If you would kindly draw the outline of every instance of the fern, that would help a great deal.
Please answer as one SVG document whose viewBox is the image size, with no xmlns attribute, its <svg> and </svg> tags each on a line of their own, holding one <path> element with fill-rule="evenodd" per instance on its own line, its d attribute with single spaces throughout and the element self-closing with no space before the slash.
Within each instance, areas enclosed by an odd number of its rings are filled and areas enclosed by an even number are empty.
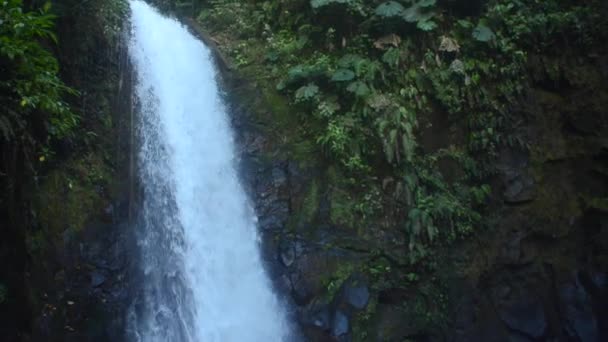
<svg viewBox="0 0 608 342">
<path fill-rule="evenodd" d="M 308 84 L 308 85 L 301 87 L 296 91 L 295 96 L 296 102 L 300 102 L 309 101 L 318 97 L 319 91 L 319 87 L 312 83 Z"/>
</svg>

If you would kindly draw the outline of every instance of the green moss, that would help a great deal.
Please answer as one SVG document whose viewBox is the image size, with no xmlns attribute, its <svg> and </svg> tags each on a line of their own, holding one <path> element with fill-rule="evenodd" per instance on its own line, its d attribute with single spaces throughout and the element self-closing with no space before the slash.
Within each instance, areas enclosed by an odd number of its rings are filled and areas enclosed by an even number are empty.
<svg viewBox="0 0 608 342">
<path fill-rule="evenodd" d="M 310 222 L 314 220 L 318 212 L 320 199 L 320 195 L 318 182 L 315 180 L 311 184 L 308 192 L 304 200 L 301 212 L 301 218 L 307 222 Z"/>
<path fill-rule="evenodd" d="M 378 304 L 377 297 L 372 295 L 368 304 L 366 308 L 362 311 L 355 314 L 352 320 L 352 333 L 353 341 L 358 342 L 368 341 L 373 337 L 370 336 L 370 332 L 374 331 L 373 327 L 374 319 L 377 313 L 377 308 Z"/>
<path fill-rule="evenodd" d="M 321 197 L 319 182 L 316 178 L 310 183 L 306 192 L 306 195 L 301 198 L 295 200 L 297 203 L 295 207 L 299 209 L 291 215 L 287 223 L 287 227 L 288 231 L 293 232 L 300 229 L 304 229 L 303 232 L 309 235 L 314 233 L 316 230 L 312 228 L 314 222 L 316 221 L 320 203 L 320 195 Z"/>
<path fill-rule="evenodd" d="M 327 279 L 324 280 L 326 291 L 326 296 L 329 301 L 333 300 L 344 283 L 353 273 L 357 268 L 357 264 L 354 262 L 350 262 L 344 261 L 338 264 L 336 269 L 332 273 L 328 275 Z"/>
<path fill-rule="evenodd" d="M 67 230 L 74 232 L 81 231 L 92 217 L 100 213 L 105 203 L 107 194 L 103 193 L 101 189 L 107 188 L 111 171 L 100 156 L 92 152 L 79 159 L 73 159 L 64 163 L 60 168 L 52 171 L 42 179 L 39 189 L 34 200 L 34 209 L 37 214 L 38 221 L 42 229 L 28 236 L 28 245 L 31 251 L 44 250 L 46 246 L 46 239 L 60 244 L 62 234 Z"/>
<path fill-rule="evenodd" d="M 354 200 L 349 193 L 345 191 L 338 188 L 333 188 L 330 195 L 330 218 L 332 223 L 339 226 L 354 227 L 356 226 L 355 222 L 357 217 L 355 209 L 353 202 Z"/>
<path fill-rule="evenodd" d="M 608 212 L 608 198 L 604 197 L 605 198 L 595 197 L 583 197 L 583 199 L 587 207 L 601 211 L 606 212 Z"/>
</svg>

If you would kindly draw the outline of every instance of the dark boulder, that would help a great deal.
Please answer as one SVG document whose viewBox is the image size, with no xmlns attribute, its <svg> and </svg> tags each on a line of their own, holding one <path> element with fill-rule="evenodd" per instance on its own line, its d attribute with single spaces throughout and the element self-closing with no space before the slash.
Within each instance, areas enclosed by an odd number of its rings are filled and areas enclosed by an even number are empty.
<svg viewBox="0 0 608 342">
<path fill-rule="evenodd" d="M 503 322 L 512 330 L 536 339 L 543 337 L 547 330 L 548 324 L 546 315 L 542 304 L 538 298 L 532 295 L 525 295 L 520 297 L 503 301 L 498 309 L 498 313 Z"/>
<path fill-rule="evenodd" d="M 534 179 L 528 174 L 529 160 L 529 156 L 524 151 L 506 149 L 500 152 L 497 168 L 499 170 L 503 183 L 503 198 L 506 203 L 513 204 L 528 202 L 534 199 L 536 194 L 536 185 Z"/>
<path fill-rule="evenodd" d="M 352 278 L 343 285 L 342 296 L 342 301 L 349 306 L 355 309 L 360 310 L 364 309 L 367 305 L 369 301 L 370 297 L 370 292 L 368 287 L 363 279 L 357 278 Z"/>
<path fill-rule="evenodd" d="M 581 341 L 598 341 L 598 328 L 596 318 L 592 310 L 591 299 L 589 295 L 581 284 L 577 278 L 565 284 L 559 290 L 559 296 L 561 308 L 562 318 L 566 332 L 569 338 Z"/>
<path fill-rule="evenodd" d="M 91 280 L 90 284 L 92 285 L 90 286 L 95 288 L 100 286 L 105 283 L 107 277 L 100 272 L 98 271 L 92 271 L 90 275 Z"/>
<path fill-rule="evenodd" d="M 345 313 L 341 311 L 336 311 L 333 316 L 331 331 L 333 336 L 338 337 L 338 338 L 343 337 L 349 333 L 350 329 L 350 322 L 349 318 Z"/>
</svg>

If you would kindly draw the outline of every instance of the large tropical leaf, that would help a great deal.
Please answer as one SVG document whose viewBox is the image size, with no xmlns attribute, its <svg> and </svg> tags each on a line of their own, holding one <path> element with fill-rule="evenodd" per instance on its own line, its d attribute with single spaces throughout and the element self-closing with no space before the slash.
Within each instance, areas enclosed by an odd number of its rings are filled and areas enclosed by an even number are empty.
<svg viewBox="0 0 608 342">
<path fill-rule="evenodd" d="M 363 97 L 368 95 L 370 93 L 370 89 L 364 82 L 358 81 L 354 81 L 356 82 L 351 83 L 347 88 L 348 91 L 354 93 L 355 95 Z"/>
<path fill-rule="evenodd" d="M 477 40 L 483 42 L 488 42 L 494 39 L 495 35 L 493 31 L 483 23 L 479 23 L 472 33 L 472 36 Z"/>
<path fill-rule="evenodd" d="M 405 8 L 399 3 L 395 1 L 388 1 L 384 3 L 383 3 L 376 8 L 375 13 L 377 15 L 383 17 L 390 17 L 401 16 L 405 10 Z"/>
<path fill-rule="evenodd" d="M 423 31 L 431 31 L 437 27 L 437 25 L 434 21 L 430 20 L 421 20 L 419 21 L 418 21 L 416 27 Z"/>
<path fill-rule="evenodd" d="M 333 81 L 340 82 L 350 81 L 354 79 L 355 78 L 355 74 L 352 70 L 346 69 L 339 69 L 333 73 L 331 80 Z"/>
<path fill-rule="evenodd" d="M 436 4 L 436 0 L 421 0 L 416 3 L 416 5 L 422 7 L 430 7 L 435 5 Z"/>
<path fill-rule="evenodd" d="M 346 54 L 338 61 L 338 65 L 342 68 L 350 68 L 357 64 L 358 63 L 364 58 L 359 55 L 353 54 Z"/>
<path fill-rule="evenodd" d="M 353 2 L 353 0 L 311 0 L 310 3 L 313 8 L 316 9 L 330 5 L 335 4 L 347 4 Z"/>
</svg>

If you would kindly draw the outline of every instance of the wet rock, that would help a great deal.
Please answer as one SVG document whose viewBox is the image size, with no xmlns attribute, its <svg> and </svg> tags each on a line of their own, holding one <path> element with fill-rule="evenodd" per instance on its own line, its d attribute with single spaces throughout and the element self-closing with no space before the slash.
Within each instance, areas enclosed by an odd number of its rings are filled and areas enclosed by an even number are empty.
<svg viewBox="0 0 608 342">
<path fill-rule="evenodd" d="M 476 301 L 474 297 L 476 290 L 471 283 L 461 278 L 450 279 L 451 286 L 449 290 L 449 298 L 451 298 L 450 307 L 451 316 L 454 317 L 453 326 L 454 324 L 454 340 L 457 341 L 467 340 L 467 334 L 474 329 L 474 325 L 476 322 L 476 316 L 475 312 L 476 306 Z"/>
<path fill-rule="evenodd" d="M 507 203 L 514 204 L 527 202 L 532 201 L 535 197 L 535 183 L 533 178 L 525 174 L 521 174 L 512 179 L 508 179 L 506 182 L 506 188 L 503 194 L 504 199 Z"/>
<path fill-rule="evenodd" d="M 512 300 L 504 301 L 500 307 L 498 312 L 501 319 L 509 328 L 532 338 L 539 338 L 545 335 L 548 325 L 546 316 L 541 302 L 535 296 L 527 295 Z"/>
<path fill-rule="evenodd" d="M 315 297 L 321 294 L 325 291 L 325 283 L 326 275 L 333 273 L 341 259 L 328 251 L 318 250 L 308 250 L 297 258 L 291 267 L 293 271 L 290 275 L 292 290 L 292 296 L 297 305 L 303 306 L 307 304 Z"/>
<path fill-rule="evenodd" d="M 247 153 L 252 154 L 263 150 L 266 141 L 261 135 L 246 134 L 245 140 L 246 150 Z"/>
<path fill-rule="evenodd" d="M 286 220 L 284 216 L 279 214 L 272 214 L 274 215 L 265 216 L 260 219 L 259 224 L 260 229 L 267 231 L 277 231 L 281 230 L 284 226 Z"/>
<path fill-rule="evenodd" d="M 310 324 L 314 326 L 323 330 L 328 330 L 330 327 L 330 312 L 328 308 L 324 306 L 324 308 L 314 313 L 310 320 Z"/>
<path fill-rule="evenodd" d="M 275 286 L 277 287 L 277 291 L 280 293 L 289 293 L 289 292 L 291 288 L 291 282 L 288 275 L 287 274 L 283 274 L 279 276 L 274 278 L 275 280 Z"/>
<path fill-rule="evenodd" d="M 577 339 L 581 341 L 598 341 L 597 321 L 592 311 L 591 300 L 589 296 L 578 280 L 575 280 L 562 286 L 559 290 L 559 296 L 562 308 L 562 318 L 565 323 L 566 331 L 569 337 L 573 339 Z"/>
<path fill-rule="evenodd" d="M 596 114 L 592 112 L 576 111 L 567 114 L 565 127 L 567 132 L 576 134 L 585 135 L 589 135 L 593 134 L 597 132 L 598 128 L 602 127 L 601 120 Z"/>
<path fill-rule="evenodd" d="M 504 185 L 503 197 L 506 203 L 516 204 L 530 201 L 534 199 L 536 191 L 534 179 L 528 174 L 527 170 L 529 163 L 529 158 L 526 152 L 510 149 L 504 149 L 500 154 L 497 168 L 500 172 Z"/>
<path fill-rule="evenodd" d="M 346 283 L 343 288 L 343 298 L 344 302 L 354 308 L 359 310 L 364 309 L 367 305 L 369 301 L 370 297 L 370 293 L 369 289 L 365 283 L 360 279 L 354 279 Z"/>
<path fill-rule="evenodd" d="M 529 245 L 525 249 L 523 243 L 527 236 L 521 232 L 514 232 L 506 238 L 506 243 L 501 248 L 497 260 L 500 264 L 516 266 L 520 266 L 529 264 L 533 262 L 538 252 Z"/>
<path fill-rule="evenodd" d="M 350 321 L 347 315 L 341 311 L 337 311 L 334 315 L 332 322 L 332 326 L 331 331 L 333 336 L 338 337 L 344 336 L 349 333 L 350 327 Z"/>
<path fill-rule="evenodd" d="M 501 252 L 499 256 L 499 261 L 504 264 L 510 265 L 514 265 L 519 264 L 522 255 L 521 242 L 521 236 L 515 236 L 508 241 L 501 249 Z"/>
<path fill-rule="evenodd" d="M 291 240 L 283 240 L 279 246 L 279 258 L 282 264 L 287 267 L 290 267 L 300 255 L 304 252 L 304 247 L 302 242 Z"/>
<path fill-rule="evenodd" d="M 315 169 L 305 169 L 304 171 L 296 161 L 288 161 L 286 169 L 289 181 L 289 185 L 288 189 L 291 200 L 292 205 L 297 205 L 297 198 L 302 198 L 311 178 L 318 174 L 319 170 Z"/>
<path fill-rule="evenodd" d="M 131 204 L 128 193 L 119 194 L 119 198 L 116 199 L 104 209 L 104 214 L 111 218 L 111 223 L 119 224 L 123 222 L 129 218 L 131 208 Z M 108 221 L 104 223 L 109 223 Z"/>
<path fill-rule="evenodd" d="M 290 277 L 291 286 L 291 290 L 292 296 L 296 304 L 301 305 L 306 305 L 315 295 L 319 288 L 310 280 L 300 274 L 295 274 Z"/>
<path fill-rule="evenodd" d="M 274 187 L 278 188 L 286 185 L 287 181 L 287 177 L 286 173 L 283 169 L 278 167 L 274 167 L 271 172 L 272 174 L 272 183 Z"/>
<path fill-rule="evenodd" d="M 105 222 L 111 222 L 114 220 L 115 212 L 114 206 L 115 205 L 111 204 L 106 207 L 103 210 L 102 220 Z"/>
<path fill-rule="evenodd" d="M 526 336 L 519 334 L 515 332 L 512 332 L 508 335 L 507 340 L 509 342 L 533 342 L 534 340 Z"/>
<path fill-rule="evenodd" d="M 287 267 L 291 266 L 295 260 L 295 250 L 290 246 L 288 246 L 284 248 L 281 248 L 280 255 L 280 259 L 283 265 Z"/>
<path fill-rule="evenodd" d="M 378 320 L 368 332 L 370 336 L 369 341 L 406 341 L 412 337 L 410 336 L 420 336 L 421 332 L 420 327 L 415 323 L 413 318 L 406 313 L 402 307 L 394 305 L 379 304 L 376 308 L 377 316 Z M 422 339 L 415 341 L 427 341 Z"/>
<path fill-rule="evenodd" d="M 285 225 L 290 214 L 287 184 L 287 175 L 281 166 L 268 167 L 261 171 L 257 177 L 259 178 L 255 186 L 256 201 L 256 211 L 259 216 L 259 227 L 263 230 L 277 232 L 281 231 Z"/>
<path fill-rule="evenodd" d="M 90 283 L 93 288 L 98 287 L 105 283 L 106 279 L 106 277 L 101 273 L 97 271 L 93 271 L 90 275 L 91 281 Z"/>
<path fill-rule="evenodd" d="M 577 276 L 572 277 L 572 279 L 559 287 L 560 311 L 562 315 L 562 320 L 567 334 L 570 339 L 580 341 L 601 341 L 605 340 L 606 334 L 606 321 L 608 318 L 608 311 L 606 311 L 607 300 L 606 293 L 607 288 L 606 275 L 602 273 L 598 273 L 578 272 Z"/>
</svg>

